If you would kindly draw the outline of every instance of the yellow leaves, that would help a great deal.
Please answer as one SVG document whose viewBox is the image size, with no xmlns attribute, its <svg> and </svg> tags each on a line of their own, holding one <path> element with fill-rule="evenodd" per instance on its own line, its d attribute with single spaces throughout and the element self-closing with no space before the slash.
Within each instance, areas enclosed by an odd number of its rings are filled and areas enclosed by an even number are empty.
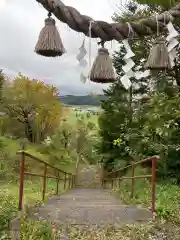
<svg viewBox="0 0 180 240">
<path fill-rule="evenodd" d="M 40 132 L 45 131 L 48 133 L 48 131 L 52 132 L 59 124 L 61 115 L 61 106 L 60 101 L 58 97 L 59 93 L 58 89 L 54 86 L 46 84 L 42 81 L 34 79 L 32 80 L 25 76 L 19 73 L 11 82 L 5 89 L 5 108 L 10 109 L 11 115 L 13 114 L 15 118 L 19 121 L 20 117 L 23 118 L 22 122 L 27 122 L 27 119 L 33 126 L 35 132 L 40 131 Z"/>
<path fill-rule="evenodd" d="M 28 102 L 28 100 L 37 104 L 38 103 L 42 104 L 49 101 L 52 102 L 56 99 L 53 98 L 58 95 L 58 89 L 53 86 L 45 84 L 44 83 L 43 81 L 35 80 L 36 79 L 30 80 L 28 77 L 24 76 L 23 76 L 20 72 L 16 78 L 12 81 L 11 87 L 11 91 L 14 91 L 14 95 L 19 94 L 18 96 L 19 100 L 24 100 Z"/>
<path fill-rule="evenodd" d="M 115 140 L 114 139 L 113 144 L 115 146 L 119 146 L 121 143 L 121 139 L 119 138 Z"/>
</svg>

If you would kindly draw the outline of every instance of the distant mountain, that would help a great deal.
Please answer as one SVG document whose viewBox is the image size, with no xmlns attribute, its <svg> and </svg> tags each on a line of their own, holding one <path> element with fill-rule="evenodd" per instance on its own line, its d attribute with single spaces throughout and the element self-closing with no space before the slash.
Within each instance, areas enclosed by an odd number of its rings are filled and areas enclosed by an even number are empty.
<svg viewBox="0 0 180 240">
<path fill-rule="evenodd" d="M 60 96 L 60 98 L 61 102 L 67 105 L 85 105 L 98 106 L 100 105 L 100 101 L 105 99 L 105 96 L 103 95 L 89 96 L 91 95 L 79 96 L 70 95 L 66 95 L 64 96 Z"/>
</svg>

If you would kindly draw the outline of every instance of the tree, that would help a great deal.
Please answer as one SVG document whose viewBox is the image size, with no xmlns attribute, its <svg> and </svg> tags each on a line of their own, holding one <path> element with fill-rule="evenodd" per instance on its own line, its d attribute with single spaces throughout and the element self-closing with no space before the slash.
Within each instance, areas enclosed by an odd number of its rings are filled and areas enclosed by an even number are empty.
<svg viewBox="0 0 180 240">
<path fill-rule="evenodd" d="M 125 7 L 126 10 L 120 15 L 114 14 L 113 20 L 117 22 L 132 22 L 137 21 L 141 19 L 149 17 L 153 15 L 162 13 L 164 9 L 163 8 L 163 4 L 171 4 L 171 1 L 151 0 L 141 0 L 137 1 L 130 1 Z M 180 55 L 179 51 L 180 47 L 179 45 L 177 48 L 177 53 L 176 64 L 174 68 L 166 72 L 160 71 L 157 73 L 155 73 L 156 77 L 149 76 L 149 77 L 140 81 L 133 78 L 132 81 L 135 85 L 139 84 L 143 86 L 148 84 L 146 83 L 150 83 L 149 87 L 154 88 L 156 91 L 158 86 L 162 85 L 165 87 L 169 84 L 175 81 L 178 87 L 180 87 Z M 148 56 L 150 48 L 151 48 L 153 43 L 157 36 L 157 31 L 153 35 L 147 36 L 142 37 L 144 38 L 137 39 L 131 38 L 133 39 L 129 41 L 133 51 L 136 55 L 133 59 L 141 71 L 144 65 L 144 60 L 146 60 Z M 114 58 L 114 63 L 118 73 L 122 72 L 121 68 L 123 63 L 122 57 L 124 56 L 124 50 L 122 50 L 123 46 L 118 53 L 116 51 Z M 177 31 L 180 31 L 179 24 L 179 19 L 174 21 L 174 25 Z M 174 1 L 173 4 L 175 4 L 179 1 Z M 159 78 L 158 85 L 156 81 Z M 155 3 L 157 4 L 152 4 L 151 2 Z M 140 4 L 137 3 L 142 3 Z"/>
<path fill-rule="evenodd" d="M 175 5 L 179 3 L 179 0 L 168 1 L 160 0 L 137 0 L 138 3 L 143 4 L 150 4 L 152 6 L 160 6 L 165 10 L 167 10 L 172 7 L 172 4 Z"/>
<path fill-rule="evenodd" d="M 74 134 L 74 129 L 73 129 L 71 124 L 70 124 L 64 119 L 62 119 L 56 131 L 52 136 L 45 139 L 44 143 L 40 150 L 43 153 L 49 154 L 51 157 L 51 163 L 56 165 L 61 164 L 62 166 L 62 164 L 66 165 L 66 164 L 71 162 L 76 161 L 76 153 L 74 147 L 73 149 L 73 144 L 74 138 L 73 140 Z"/>
<path fill-rule="evenodd" d="M 31 80 L 19 73 L 18 75 L 13 81 L 9 82 L 4 90 L 4 95 L 3 110 L 8 117 L 16 124 L 20 124 L 24 129 L 24 133 L 30 142 L 42 141 L 45 137 L 54 132 L 56 128 L 59 124 L 61 113 L 61 106 L 60 102 L 58 98 L 59 94 L 58 90 L 54 87 L 50 85 L 47 85 L 40 81 L 36 80 Z"/>
<path fill-rule="evenodd" d="M 101 139 L 99 147 L 99 151 L 103 156 L 103 161 L 105 169 L 110 169 L 118 166 L 124 164 L 124 160 L 130 161 L 131 157 L 125 152 L 125 144 L 118 148 L 114 146 L 113 141 L 126 132 L 131 123 L 129 121 L 131 114 L 128 103 L 128 94 L 127 89 L 126 91 L 119 80 L 117 83 L 112 85 L 108 90 L 104 91 L 105 96 L 106 100 L 102 101 L 101 108 L 102 106 L 103 111 L 100 116 L 99 120 L 100 134 Z"/>
<path fill-rule="evenodd" d="M 127 164 L 131 161 L 135 161 L 139 158 L 159 154 L 161 155 L 161 161 L 159 164 L 159 176 L 164 177 L 173 177 L 179 181 L 179 175 L 176 170 L 179 166 L 179 144 L 178 140 L 179 132 L 179 108 L 177 98 L 179 97 L 178 88 L 172 84 L 175 79 L 178 86 L 179 80 L 178 74 L 172 76 L 176 71 L 176 67 L 172 72 L 160 72 L 155 76 L 151 76 L 141 81 L 132 78 L 132 91 L 124 91 L 122 85 L 120 89 L 120 82 L 113 84 L 105 93 L 107 98 L 102 104 L 103 112 L 100 118 L 100 134 L 101 136 L 100 151 L 105 161 L 105 168 L 112 169 Z M 136 65 L 142 67 L 141 59 L 147 54 L 153 38 L 153 36 L 140 40 L 131 41 L 133 51 L 137 54 L 134 58 Z M 148 6 L 144 11 L 137 9 L 136 5 L 132 8 L 134 12 L 127 12 L 119 17 L 119 21 L 126 21 L 141 18 L 144 13 L 151 15 L 153 11 L 159 12 L 161 9 Z M 123 75 L 122 66 L 124 65 L 123 58 L 125 53 L 122 45 L 120 51 L 115 53 L 113 60 L 119 77 Z M 149 96 L 145 98 L 142 96 L 145 92 Z M 177 67 L 180 62 L 179 55 L 177 61 Z M 177 159 L 175 161 L 173 157 Z"/>
<path fill-rule="evenodd" d="M 132 138 L 129 138 L 130 131 L 134 137 L 134 141 L 138 140 L 135 131 L 136 133 L 136 123 L 133 116 L 134 111 L 139 103 L 139 99 L 142 98 L 143 94 L 147 93 L 149 94 L 150 89 L 150 85 L 148 84 L 148 80 L 146 77 L 138 81 L 135 77 L 131 78 L 132 86 L 129 91 L 125 90 L 120 81 L 120 77 L 124 75 L 123 69 L 122 68 L 125 63 L 123 59 L 126 53 L 123 45 L 120 45 L 120 50 L 114 54 L 113 59 L 114 66 L 118 75 L 118 82 L 113 84 L 105 93 L 105 99 L 101 106 L 104 111 L 100 117 L 100 137 L 101 135 L 100 153 L 103 154 L 103 158 L 105 162 L 105 168 L 109 169 L 116 168 L 125 164 L 128 164 L 129 162 L 134 160 L 134 156 L 135 152 L 130 148 L 130 145 L 133 144 Z M 130 41 L 131 45 L 133 41 L 132 49 L 136 54 L 134 61 L 140 70 L 143 66 L 142 59 L 148 54 L 147 50 L 148 41 L 144 40 L 142 44 L 142 40 Z M 137 3 L 132 6 L 132 2 L 126 7 L 132 10 L 123 13 L 120 17 L 116 15 L 114 16 L 114 20 L 123 21 L 128 21 L 132 17 L 138 19 L 140 14 L 141 16 L 145 13 L 141 10 L 139 14 L 135 13 L 137 9 Z M 118 138 L 121 143 L 118 147 L 112 143 Z M 142 51 L 142 45 L 146 45 L 144 47 L 145 51 L 146 52 Z"/>
<path fill-rule="evenodd" d="M 5 77 L 3 73 L 3 70 L 0 70 L 0 103 L 2 100 L 2 96 L 4 81 L 5 81 Z"/>
<path fill-rule="evenodd" d="M 73 126 L 71 121 L 69 123 L 68 118 L 62 120 L 59 127 L 56 132 L 51 138 L 47 138 L 44 142 L 43 147 L 41 147 L 41 152 L 50 154 L 52 163 L 55 164 L 62 163 L 60 164 L 74 163 L 78 164 L 83 162 L 92 163 L 97 160 L 96 158 L 96 154 L 94 150 L 94 140 L 96 136 L 96 131 L 95 127 L 93 123 L 84 121 L 82 118 L 78 118 Z"/>
<path fill-rule="evenodd" d="M 139 144 L 140 147 L 138 151 L 144 156 L 158 154 L 161 156 L 161 160 L 159 163 L 159 168 L 158 175 L 164 178 L 172 178 L 177 179 L 178 183 L 180 183 L 180 175 L 178 170 L 180 166 L 180 144 L 179 140 L 180 130 L 180 116 L 179 93 L 175 96 L 169 96 L 165 93 L 160 93 L 158 92 L 153 94 L 147 103 L 142 106 L 136 114 L 136 117 L 139 124 L 140 133 L 140 137 Z"/>
</svg>

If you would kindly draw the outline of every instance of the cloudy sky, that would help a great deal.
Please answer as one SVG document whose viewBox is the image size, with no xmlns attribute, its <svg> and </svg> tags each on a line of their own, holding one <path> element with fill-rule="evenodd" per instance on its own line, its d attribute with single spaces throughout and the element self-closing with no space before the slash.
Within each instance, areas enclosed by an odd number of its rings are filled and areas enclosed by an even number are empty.
<svg viewBox="0 0 180 240">
<path fill-rule="evenodd" d="M 4 69 L 5 73 L 12 77 L 20 72 L 29 77 L 43 80 L 48 83 L 52 83 L 60 88 L 61 95 L 69 94 L 80 95 L 84 95 L 90 92 L 99 93 L 108 86 L 88 82 L 84 84 L 80 82 L 80 76 L 81 70 L 76 59 L 78 53 L 84 37 L 83 34 L 77 33 L 70 29 L 67 25 L 62 23 L 58 19 L 56 22 L 67 53 L 60 57 L 53 59 L 45 58 L 34 53 L 34 48 L 38 38 L 40 30 L 44 25 L 44 19 L 46 18 L 47 14 L 46 10 L 34 0 L 0 0 L 0 69 Z M 83 14 L 88 15 L 97 20 L 102 20 L 111 22 L 111 17 L 116 9 L 116 3 L 120 5 L 121 0 L 64 0 L 63 2 L 67 5 L 75 7 Z M 98 40 L 91 40 L 92 52 L 92 62 L 96 55 L 98 47 L 96 43 Z M 107 47 L 111 53 L 119 47 L 116 42 L 112 41 Z M 89 40 L 86 37 L 86 47 L 88 52 Z M 89 58 L 89 52 L 87 55 L 87 61 Z"/>
</svg>

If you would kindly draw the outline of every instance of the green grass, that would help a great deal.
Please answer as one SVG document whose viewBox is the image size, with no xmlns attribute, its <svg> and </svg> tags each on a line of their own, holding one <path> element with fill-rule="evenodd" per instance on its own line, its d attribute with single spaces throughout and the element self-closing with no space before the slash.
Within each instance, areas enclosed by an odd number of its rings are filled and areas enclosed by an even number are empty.
<svg viewBox="0 0 180 240">
<path fill-rule="evenodd" d="M 5 184 L 3 183 L 0 184 L 0 232 L 7 228 L 8 226 L 8 221 L 13 217 L 17 215 L 18 210 L 19 188 L 19 183 L 14 183 L 10 182 Z M 43 203 L 42 198 L 42 178 L 40 181 L 36 180 L 37 181 L 30 181 L 26 180 L 24 185 L 23 204 L 24 208 L 31 208 L 31 207 L 39 205 Z M 54 180 L 48 180 L 47 183 L 46 194 L 46 196 L 45 203 L 48 199 L 48 197 L 56 194 L 56 181 Z M 59 184 L 59 193 L 61 193 L 64 191 L 64 187 L 63 182 Z"/>
<path fill-rule="evenodd" d="M 179 240 L 180 232 L 178 225 L 170 224 L 161 221 L 157 222 L 150 222 L 146 224 L 133 225 L 133 224 L 122 226 L 114 226 L 108 225 L 103 228 L 93 227 L 88 228 L 87 226 L 80 226 L 82 227 L 75 226 L 71 226 L 59 227 L 54 224 L 49 222 L 35 221 L 29 221 L 25 215 L 23 220 L 22 218 L 21 233 L 21 240 L 30 240 L 28 239 L 37 240 L 52 240 L 57 239 L 80 240 L 161 240 L 165 239 L 170 240 Z"/>
<path fill-rule="evenodd" d="M 180 187 L 169 183 L 164 182 L 162 183 L 157 183 L 156 188 L 156 209 L 158 217 L 169 220 L 175 222 L 179 222 L 180 224 Z M 125 203 L 130 204 L 137 204 L 142 205 L 146 207 L 151 208 L 151 185 L 150 181 L 143 179 L 137 179 L 136 181 L 135 179 L 134 193 L 134 197 L 132 200 L 130 197 L 130 186 L 131 180 L 122 180 L 120 185 L 120 189 L 119 187 L 115 187 L 114 191 L 115 191 L 119 198 L 123 200 Z M 136 175 L 141 175 L 146 172 L 145 170 L 141 169 L 136 169 L 135 174 Z M 130 172 L 126 175 L 128 176 L 131 174 Z"/>
<path fill-rule="evenodd" d="M 21 146 L 21 141 L 19 140 L 13 140 L 9 138 L 5 137 L 0 137 L 0 182 L 3 178 L 6 181 L 10 179 L 15 179 L 19 178 L 19 167 L 21 156 L 16 153 L 20 150 Z M 50 155 L 46 154 L 42 154 L 39 150 L 41 149 L 41 145 L 33 144 L 27 144 L 26 147 L 26 152 L 27 152 L 36 157 L 46 162 L 48 162 L 55 166 L 55 164 L 51 163 L 52 159 Z M 42 173 L 43 169 L 43 164 L 38 164 L 37 161 L 33 160 L 30 158 L 26 157 L 26 162 L 25 166 L 29 165 L 30 166 L 30 171 L 32 171 L 36 173 Z M 72 161 L 67 163 L 59 162 L 56 165 L 58 168 L 68 172 L 74 172 L 75 166 L 75 162 Z"/>
<path fill-rule="evenodd" d="M 0 191 L 0 240 L 4 229 L 8 228 L 8 223 L 12 217 L 16 215 L 18 211 L 19 183 L 20 161 L 21 156 L 16 153 L 20 148 L 20 140 L 13 140 L 9 138 L 5 137 L 0 137 Z M 42 204 L 42 179 L 37 177 L 29 177 L 25 182 L 24 187 L 24 191 L 23 202 L 24 206 L 28 206 L 28 208 L 37 205 Z M 49 162 L 49 155 L 42 154 L 38 151 L 39 147 L 38 145 L 28 144 L 27 147 L 27 152 L 45 161 Z M 28 171 L 35 173 L 43 173 L 44 169 L 42 164 L 37 164 L 37 162 L 27 157 L 25 166 L 27 167 L 29 163 L 30 168 Z M 46 200 L 50 195 L 54 195 L 56 192 L 56 180 L 48 180 L 47 183 L 46 196 Z M 69 171 L 73 170 L 74 166 L 73 164 L 69 164 L 63 165 L 62 163 L 62 168 L 60 167 L 61 165 L 58 166 L 59 168 Z M 63 180 L 59 185 L 59 193 L 64 192 Z M 53 175 L 56 173 L 52 172 L 51 174 Z M 48 173 L 50 170 L 48 168 Z"/>
<path fill-rule="evenodd" d="M 67 112 L 66 119 L 67 119 L 69 124 L 72 125 L 76 125 L 76 124 L 78 117 L 76 117 L 76 113 L 77 113 L 75 110 L 71 109 Z M 78 112 L 78 116 L 82 116 L 84 119 L 86 121 L 94 123 L 97 127 L 98 125 L 98 116 L 96 115 L 90 114 L 90 116 L 91 117 L 87 118 L 87 113 L 82 111 L 83 112 Z"/>
</svg>

